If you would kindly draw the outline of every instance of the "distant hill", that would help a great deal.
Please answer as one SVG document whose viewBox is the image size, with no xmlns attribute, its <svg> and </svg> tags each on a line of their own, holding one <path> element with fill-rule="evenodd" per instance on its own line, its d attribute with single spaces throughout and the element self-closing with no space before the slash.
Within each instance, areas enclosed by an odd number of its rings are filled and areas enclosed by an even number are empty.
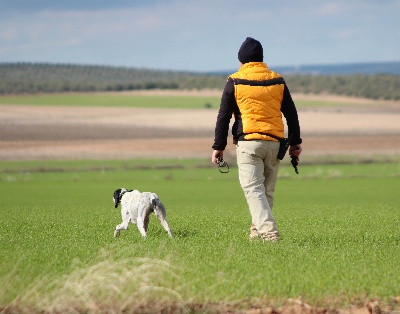
<svg viewBox="0 0 400 314">
<path fill-rule="evenodd" d="M 381 63 L 357 63 L 343 64 L 321 65 L 311 65 L 289 66 L 275 67 L 277 68 L 273 69 L 282 74 L 302 74 L 325 75 L 344 75 L 365 74 L 369 75 L 376 74 L 385 74 L 400 75 L 400 62 L 383 62 Z"/>
<path fill-rule="evenodd" d="M 363 74 L 368 75 L 381 74 L 400 75 L 400 61 L 398 62 L 381 62 L 359 63 L 338 64 L 314 65 L 283 66 L 274 66 L 270 65 L 271 69 L 283 75 L 305 75 L 309 74 L 314 75 L 350 75 Z M 229 75 L 237 71 L 237 69 L 233 69 L 231 70 L 214 72 L 217 74 Z"/>
<path fill-rule="evenodd" d="M 32 63 L 0 63 L 0 94 L 24 94 L 73 92 L 119 91 L 161 89 L 190 90 L 213 89 L 223 90 L 228 75 L 232 74 L 235 70 L 228 72 L 208 73 L 156 70 L 137 68 L 64 64 Z M 390 63 L 376 63 L 287 67 L 272 67 L 272 69 L 283 75 L 292 93 L 318 94 L 322 93 L 374 99 L 400 100 L 400 61 Z"/>
<path fill-rule="evenodd" d="M 211 75 L 192 72 L 159 70 L 151 69 L 108 66 L 65 64 L 35 63 L 0 63 L 0 94 L 29 93 L 76 92 L 138 90 L 161 89 L 194 89 L 215 88 L 222 89 L 227 78 L 220 75 Z"/>
</svg>

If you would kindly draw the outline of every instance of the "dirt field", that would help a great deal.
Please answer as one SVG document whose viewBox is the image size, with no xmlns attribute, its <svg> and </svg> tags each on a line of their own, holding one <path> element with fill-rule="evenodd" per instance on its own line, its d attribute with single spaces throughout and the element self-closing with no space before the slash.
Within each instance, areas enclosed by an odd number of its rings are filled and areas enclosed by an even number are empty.
<svg viewBox="0 0 400 314">
<path fill-rule="evenodd" d="M 185 158 L 189 157 L 210 158 L 212 149 L 214 127 L 217 114 L 217 109 L 170 109 L 67 107 L 0 105 L 0 160 L 93 159 L 166 158 Z M 400 155 L 400 102 L 377 103 L 366 99 L 362 106 L 349 105 L 338 108 L 315 108 L 299 111 L 303 142 L 303 155 L 311 156 L 353 154 L 372 155 L 383 154 Z M 317 99 L 317 96 L 292 95 L 294 99 Z M 228 144 L 227 153 L 234 155 L 234 145 Z M 342 97 L 333 97 L 332 100 L 349 100 Z M 212 95 L 213 91 L 206 91 L 207 95 Z"/>
</svg>

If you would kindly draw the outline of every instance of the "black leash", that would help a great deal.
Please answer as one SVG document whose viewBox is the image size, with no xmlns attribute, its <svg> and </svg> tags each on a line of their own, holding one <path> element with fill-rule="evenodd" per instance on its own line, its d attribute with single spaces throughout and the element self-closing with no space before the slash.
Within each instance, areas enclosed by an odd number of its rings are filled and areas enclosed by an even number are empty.
<svg viewBox="0 0 400 314">
<path fill-rule="evenodd" d="M 227 162 L 220 157 L 217 157 L 217 161 L 218 169 L 220 172 L 221 173 L 229 173 L 229 166 Z"/>
<path fill-rule="evenodd" d="M 297 175 L 298 174 L 299 174 L 297 166 L 298 166 L 298 161 L 299 161 L 298 157 L 294 156 L 291 156 L 291 163 Z"/>
</svg>

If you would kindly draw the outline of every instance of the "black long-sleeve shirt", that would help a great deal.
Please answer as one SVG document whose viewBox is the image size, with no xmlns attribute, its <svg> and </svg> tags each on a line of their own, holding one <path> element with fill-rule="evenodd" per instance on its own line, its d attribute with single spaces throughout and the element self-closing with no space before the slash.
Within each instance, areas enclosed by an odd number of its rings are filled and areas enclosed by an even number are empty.
<svg viewBox="0 0 400 314">
<path fill-rule="evenodd" d="M 240 111 L 235 98 L 234 89 L 234 82 L 230 77 L 225 86 L 221 99 L 220 107 L 217 118 L 214 143 L 212 147 L 215 150 L 224 150 L 227 144 L 227 140 L 230 121 L 233 114 L 235 117 L 235 122 L 232 130 L 233 136 L 235 140 L 244 140 L 244 136 L 241 125 L 241 120 Z M 293 134 L 291 145 L 301 144 L 302 140 L 300 136 L 300 128 L 297 111 L 289 90 L 285 84 L 281 107 L 281 111 L 286 119 L 288 128 L 288 134 Z"/>
</svg>

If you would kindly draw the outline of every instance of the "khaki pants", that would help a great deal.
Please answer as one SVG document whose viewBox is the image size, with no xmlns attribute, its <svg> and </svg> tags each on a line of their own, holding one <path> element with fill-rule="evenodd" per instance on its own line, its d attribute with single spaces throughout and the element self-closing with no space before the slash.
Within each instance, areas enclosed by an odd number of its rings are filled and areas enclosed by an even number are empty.
<svg viewBox="0 0 400 314">
<path fill-rule="evenodd" d="M 267 240 L 275 240 L 279 238 L 276 222 L 272 214 L 272 210 L 274 199 L 274 193 L 279 166 L 280 160 L 276 157 L 279 150 L 279 142 L 258 140 L 251 141 L 239 141 L 236 148 L 239 173 L 239 180 L 247 201 L 252 219 L 252 224 L 251 231 L 254 236 L 258 231 L 258 235 Z"/>
</svg>

